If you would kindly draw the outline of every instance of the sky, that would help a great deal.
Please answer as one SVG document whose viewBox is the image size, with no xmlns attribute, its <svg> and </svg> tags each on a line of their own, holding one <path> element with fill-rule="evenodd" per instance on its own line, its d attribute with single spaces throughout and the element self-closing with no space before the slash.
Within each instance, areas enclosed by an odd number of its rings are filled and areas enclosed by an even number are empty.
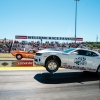
<svg viewBox="0 0 100 100">
<path fill-rule="evenodd" d="M 61 37 L 75 37 L 75 14 L 76 2 L 73 0 L 0 0 L 0 39 L 5 39 L 3 38 L 11 39 L 15 39 L 15 35 L 38 36 L 42 36 Z M 76 37 L 84 38 L 83 39 L 83 41 L 91 41 L 95 42 L 98 35 L 98 41 L 100 41 L 100 0 L 81 0 L 77 2 L 77 18 L 76 33 Z"/>
</svg>

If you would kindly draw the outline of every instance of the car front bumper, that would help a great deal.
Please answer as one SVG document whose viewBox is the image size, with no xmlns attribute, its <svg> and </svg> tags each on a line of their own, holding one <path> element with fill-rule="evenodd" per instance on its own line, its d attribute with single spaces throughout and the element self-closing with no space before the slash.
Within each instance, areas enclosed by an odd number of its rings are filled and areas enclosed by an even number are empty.
<svg viewBox="0 0 100 100">
<path fill-rule="evenodd" d="M 34 57 L 34 64 L 37 65 L 44 66 L 44 64 L 41 59 L 41 57 L 35 56 Z"/>
</svg>

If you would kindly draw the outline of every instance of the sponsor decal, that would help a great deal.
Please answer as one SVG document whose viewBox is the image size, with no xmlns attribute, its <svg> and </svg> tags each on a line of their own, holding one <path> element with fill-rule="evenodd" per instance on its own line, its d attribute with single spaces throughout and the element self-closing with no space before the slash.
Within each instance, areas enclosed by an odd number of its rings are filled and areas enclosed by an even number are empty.
<svg viewBox="0 0 100 100">
<path fill-rule="evenodd" d="M 63 63 L 61 67 L 64 68 L 69 69 L 73 69 L 82 70 L 91 71 L 95 72 L 97 70 L 95 69 L 85 67 L 75 66 L 67 65 L 67 63 Z M 100 73 L 100 72 L 99 71 L 99 73 Z"/>
<path fill-rule="evenodd" d="M 63 66 L 66 67 L 67 67 L 67 63 L 64 63 Z"/>
<path fill-rule="evenodd" d="M 90 68 L 85 68 L 84 70 L 88 71 Z"/>
<path fill-rule="evenodd" d="M 77 65 L 86 65 L 87 63 L 86 58 L 84 57 L 79 57 L 74 59 L 74 63 Z"/>
<path fill-rule="evenodd" d="M 16 61 L 12 61 L 12 65 L 10 66 L 16 66 L 17 65 Z"/>
<path fill-rule="evenodd" d="M 88 70 L 92 70 L 90 67 Z"/>
<path fill-rule="evenodd" d="M 73 66 L 72 69 L 79 69 L 81 67 L 77 66 Z"/>
<path fill-rule="evenodd" d="M 12 61 L 12 66 L 24 66 L 22 67 L 27 66 L 33 66 L 33 60 L 18 60 L 20 61 L 16 60 L 18 61 Z"/>
<path fill-rule="evenodd" d="M 0 65 L 5 66 L 9 65 L 8 64 L 7 62 L 4 62 Z"/>
<path fill-rule="evenodd" d="M 72 69 L 73 69 L 73 66 L 70 66 L 67 68 Z"/>
<path fill-rule="evenodd" d="M 63 63 L 61 67 L 64 68 L 68 67 L 67 66 L 67 63 Z"/>
</svg>

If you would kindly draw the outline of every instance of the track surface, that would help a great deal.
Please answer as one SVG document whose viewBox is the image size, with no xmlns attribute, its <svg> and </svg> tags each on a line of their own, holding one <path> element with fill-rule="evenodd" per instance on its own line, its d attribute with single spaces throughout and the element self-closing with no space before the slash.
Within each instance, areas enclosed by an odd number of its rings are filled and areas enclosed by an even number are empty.
<svg viewBox="0 0 100 100">
<path fill-rule="evenodd" d="M 44 70 L 37 71 L 32 70 L 34 71 L 0 71 L 0 100 L 100 100 L 100 93 L 98 77 L 96 74 L 92 73 L 87 73 L 79 71 L 73 70 L 60 70 L 56 73 L 55 74 L 51 74 Z"/>
<path fill-rule="evenodd" d="M 52 74 L 48 73 L 45 69 L 46 68 L 42 67 L 38 66 L 39 67 L 0 67 L 0 100 L 100 100 L 100 95 L 99 82 L 99 78 L 97 74 L 84 72 L 76 70 L 64 69 L 59 69 L 56 73 Z M 14 58 L 6 58 L 6 60 L 17 60 Z M 5 58 L 0 58 L 0 60 L 5 60 Z"/>
</svg>

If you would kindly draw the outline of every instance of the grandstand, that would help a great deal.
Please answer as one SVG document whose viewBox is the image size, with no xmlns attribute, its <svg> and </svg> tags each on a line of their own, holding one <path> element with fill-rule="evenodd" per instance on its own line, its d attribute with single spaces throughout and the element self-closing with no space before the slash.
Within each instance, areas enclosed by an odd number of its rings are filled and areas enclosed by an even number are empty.
<svg viewBox="0 0 100 100">
<path fill-rule="evenodd" d="M 63 50 L 71 47 L 77 48 L 77 47 L 90 49 L 94 49 L 98 51 L 99 52 L 100 52 L 99 48 L 100 49 L 99 45 L 100 47 L 100 43 L 86 42 L 79 42 L 75 44 L 76 43 L 70 42 L 72 43 L 64 42 L 60 43 L 59 41 L 53 41 L 51 42 L 47 41 L 43 43 L 42 43 L 39 41 L 36 42 L 32 41 L 29 42 L 25 40 L 26 41 L 21 40 L 23 41 L 15 40 L 9 40 L 5 39 L 7 40 L 1 39 L 0 42 L 0 53 L 10 53 L 12 49 L 13 50 L 24 50 L 35 49 L 39 49 L 37 50 L 41 49 L 50 48 L 54 48 L 59 50 Z"/>
</svg>

